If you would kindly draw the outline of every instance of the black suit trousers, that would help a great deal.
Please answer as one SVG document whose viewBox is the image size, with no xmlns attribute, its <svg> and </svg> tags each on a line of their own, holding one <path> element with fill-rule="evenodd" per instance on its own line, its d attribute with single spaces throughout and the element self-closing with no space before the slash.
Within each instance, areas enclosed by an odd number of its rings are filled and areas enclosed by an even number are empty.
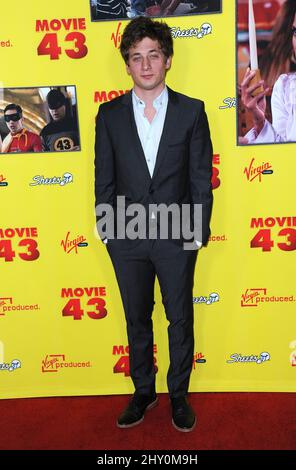
<svg viewBox="0 0 296 470">
<path fill-rule="evenodd" d="M 124 241 L 111 238 L 106 246 L 114 267 L 120 291 L 126 318 L 130 360 L 130 372 L 136 391 L 143 394 L 152 394 L 155 390 L 155 370 L 153 352 L 153 331 L 152 316 L 154 305 L 154 285 L 156 275 L 161 289 L 162 301 L 169 324 L 168 331 L 170 362 L 167 378 L 167 383 L 170 397 L 185 396 L 188 390 L 194 351 L 193 312 L 193 292 L 194 272 L 197 255 L 197 250 L 184 250 L 180 240 L 149 239 L 129 241 L 128 245 L 124 246 Z M 162 362 L 159 357 L 158 363 Z"/>
</svg>

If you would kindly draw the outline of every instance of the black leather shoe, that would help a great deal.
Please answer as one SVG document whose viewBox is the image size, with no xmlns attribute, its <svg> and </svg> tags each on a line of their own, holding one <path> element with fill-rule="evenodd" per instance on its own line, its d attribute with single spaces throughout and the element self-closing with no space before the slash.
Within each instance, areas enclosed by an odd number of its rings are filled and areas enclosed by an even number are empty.
<svg viewBox="0 0 296 470">
<path fill-rule="evenodd" d="M 188 402 L 186 397 L 179 397 L 177 398 L 171 398 L 172 412 L 172 423 L 175 428 L 179 431 L 184 432 L 189 432 L 193 430 L 196 424 L 196 418 L 195 414 L 193 410 Z"/>
<path fill-rule="evenodd" d="M 137 425 L 141 423 L 144 419 L 144 415 L 146 410 L 152 409 L 157 403 L 158 399 L 156 394 L 152 395 L 143 395 L 135 393 L 127 407 L 122 413 L 119 417 L 117 421 L 117 426 L 120 428 L 129 428 Z"/>
</svg>

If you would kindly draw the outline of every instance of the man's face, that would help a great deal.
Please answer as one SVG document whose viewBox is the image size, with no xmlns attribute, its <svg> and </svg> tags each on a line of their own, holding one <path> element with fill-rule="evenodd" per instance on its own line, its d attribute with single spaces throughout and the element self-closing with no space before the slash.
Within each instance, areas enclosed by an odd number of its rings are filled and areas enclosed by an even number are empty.
<svg viewBox="0 0 296 470">
<path fill-rule="evenodd" d="M 19 113 L 14 109 L 10 109 L 12 110 L 7 110 L 5 113 L 5 121 L 9 130 L 10 130 L 11 134 L 16 134 L 22 130 L 23 128 L 23 119 Z"/>
<path fill-rule="evenodd" d="M 164 84 L 166 72 L 170 67 L 172 57 L 166 58 L 160 48 L 159 42 L 146 37 L 129 49 L 129 59 L 126 66 L 127 72 L 132 78 L 137 87 L 143 90 L 152 90 L 158 87 L 162 82 Z"/>
<path fill-rule="evenodd" d="M 66 106 L 64 105 L 61 106 L 55 109 L 50 109 L 49 107 L 49 111 L 54 121 L 58 121 L 64 118 L 66 113 Z"/>
</svg>

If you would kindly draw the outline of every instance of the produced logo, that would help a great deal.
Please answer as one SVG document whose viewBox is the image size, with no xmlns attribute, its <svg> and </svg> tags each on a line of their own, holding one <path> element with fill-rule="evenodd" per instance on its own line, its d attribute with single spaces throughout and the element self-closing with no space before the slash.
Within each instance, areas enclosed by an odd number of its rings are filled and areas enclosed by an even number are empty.
<svg viewBox="0 0 296 470">
<path fill-rule="evenodd" d="M 107 91 L 105 90 L 99 91 L 95 91 L 94 96 L 94 102 L 97 103 L 102 103 L 113 100 L 113 99 L 123 95 L 129 92 L 130 90 L 126 89 L 128 90 L 119 89 L 121 90 L 111 90 Z"/>
<path fill-rule="evenodd" d="M 9 48 L 13 46 L 13 43 L 12 45 L 11 40 L 7 40 L 5 41 L 1 41 L 0 43 L 0 47 L 5 48 Z"/>
<path fill-rule="evenodd" d="M 209 238 L 209 242 L 223 242 L 227 241 L 227 238 L 225 234 L 221 235 L 211 235 Z"/>
<path fill-rule="evenodd" d="M 26 304 L 14 303 L 14 302 L 12 297 L 0 297 L 0 316 L 5 316 L 6 314 L 7 313 L 34 310 L 39 310 L 40 308 L 38 304 Z"/>
<path fill-rule="evenodd" d="M 193 357 L 193 369 L 194 371 L 197 367 L 197 364 L 201 364 L 206 363 L 206 359 L 204 355 L 200 352 L 199 353 L 195 353 Z"/>
<path fill-rule="evenodd" d="M 90 361 L 85 362 L 77 361 L 66 361 L 66 358 L 64 354 L 51 354 L 46 356 L 44 360 L 42 360 L 42 368 L 41 366 L 42 373 L 53 372 L 58 372 L 65 369 L 80 368 L 80 369 L 85 368 L 91 368 L 92 366 Z"/>
<path fill-rule="evenodd" d="M 251 248 L 261 248 L 265 252 L 270 252 L 275 246 L 281 250 L 286 251 L 292 251 L 296 250 L 296 216 L 277 216 L 275 217 L 268 217 L 264 218 L 262 217 L 252 218 L 250 224 L 250 229 L 259 229 L 249 244 Z"/>
<path fill-rule="evenodd" d="M 291 350 L 292 348 L 292 351 L 290 355 L 290 363 L 292 367 L 296 367 L 296 340 L 294 340 L 289 344 Z"/>
<path fill-rule="evenodd" d="M 228 363 L 249 363 L 262 364 L 266 362 L 270 361 L 270 354 L 267 352 L 262 352 L 262 353 L 258 355 L 254 355 L 246 356 L 236 353 L 231 355 L 229 360 L 225 361 Z"/>
<path fill-rule="evenodd" d="M 0 316 L 4 316 L 6 311 L 8 310 L 5 308 L 13 303 L 12 297 L 0 297 Z"/>
<path fill-rule="evenodd" d="M 6 179 L 3 174 L 1 175 L 0 176 L 0 187 L 8 186 L 8 183 Z"/>
<path fill-rule="evenodd" d="M 129 346 L 119 345 L 114 345 L 113 348 L 112 355 L 117 357 L 116 358 L 116 362 L 113 368 L 113 373 L 115 374 L 119 373 L 123 373 L 125 377 L 130 377 L 130 371 L 129 350 Z M 154 357 L 154 366 L 156 374 L 158 372 L 158 368 L 156 363 L 157 361 L 155 354 Z M 153 350 L 154 354 L 158 353 L 157 352 L 157 345 L 154 345 Z M 119 360 L 118 358 L 119 355 Z"/>
<path fill-rule="evenodd" d="M 261 184 L 262 180 L 262 175 L 269 175 L 273 173 L 272 166 L 269 162 L 263 163 L 259 165 L 255 164 L 255 158 L 253 158 L 250 163 L 248 167 L 245 167 L 244 172 L 248 181 L 253 182 L 256 178 Z"/>
<path fill-rule="evenodd" d="M 186 29 L 181 29 L 180 27 L 176 27 L 174 26 L 170 28 L 171 30 L 171 34 L 174 39 L 179 39 L 190 38 L 194 37 L 198 39 L 201 39 L 206 36 L 212 34 L 213 30 L 212 25 L 208 23 L 203 23 L 199 28 L 197 27 L 193 27 Z"/>
<path fill-rule="evenodd" d="M 219 109 L 225 109 L 236 108 L 236 98 L 234 97 L 228 97 L 223 100 L 223 106 L 219 106 Z"/>
<path fill-rule="evenodd" d="M 53 185 L 64 186 L 70 183 L 73 183 L 73 175 L 67 172 L 62 175 L 63 176 L 57 177 L 58 176 L 49 177 L 47 178 L 43 176 L 37 175 L 32 178 L 33 182 L 28 185 L 32 186 L 49 185 Z"/>
<path fill-rule="evenodd" d="M 0 263 L 2 258 L 6 262 L 13 262 L 15 258 L 19 258 L 24 261 L 34 261 L 38 259 L 40 255 L 37 242 L 38 236 L 38 232 L 37 227 L 18 227 L 14 228 L 0 228 Z"/>
<path fill-rule="evenodd" d="M 61 293 L 61 299 L 69 299 L 62 310 L 62 317 L 71 317 L 75 320 L 81 320 L 86 315 L 90 318 L 96 320 L 102 319 L 107 316 L 106 301 L 105 302 L 106 292 L 106 286 L 102 287 L 62 288 Z"/>
<path fill-rule="evenodd" d="M 215 293 L 212 293 L 208 295 L 210 296 L 205 296 L 193 297 L 193 303 L 199 304 L 203 303 L 207 305 L 210 305 L 214 303 L 219 302 L 220 299 L 219 294 Z"/>
<path fill-rule="evenodd" d="M 61 245 L 65 253 L 69 254 L 70 252 L 74 252 L 78 255 L 78 248 L 80 247 L 84 247 L 88 246 L 88 242 L 87 244 L 86 239 L 83 235 L 79 235 L 73 239 L 72 239 L 70 235 L 70 231 L 68 231 L 66 236 L 64 240 L 61 241 Z"/>
<path fill-rule="evenodd" d="M 295 302 L 296 298 L 292 295 L 286 296 L 267 295 L 267 288 L 249 288 L 242 294 L 241 299 L 241 307 L 256 307 L 261 304 L 280 303 Z"/>
</svg>

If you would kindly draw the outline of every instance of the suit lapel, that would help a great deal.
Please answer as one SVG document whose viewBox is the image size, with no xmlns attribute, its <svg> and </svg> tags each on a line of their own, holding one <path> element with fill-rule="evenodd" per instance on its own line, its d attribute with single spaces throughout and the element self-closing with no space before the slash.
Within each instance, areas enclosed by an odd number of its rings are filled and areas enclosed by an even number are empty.
<svg viewBox="0 0 296 470">
<path fill-rule="evenodd" d="M 132 93 L 131 91 L 123 96 L 122 103 L 129 109 L 128 116 L 129 126 L 131 133 L 130 145 L 134 145 L 136 152 L 140 157 L 143 170 L 150 181 L 154 180 L 165 155 L 171 137 L 176 130 L 178 121 L 179 111 L 177 93 L 168 87 L 168 104 L 162 133 L 157 154 L 155 166 L 152 178 L 151 178 L 144 153 L 138 133 L 133 110 L 132 97 Z"/>
<path fill-rule="evenodd" d="M 168 104 L 164 124 L 163 130 L 160 141 L 156 159 L 156 162 L 152 178 L 154 180 L 166 153 L 168 145 L 171 139 L 171 136 L 175 133 L 178 126 L 178 119 L 179 113 L 178 100 L 176 92 L 175 92 L 168 87 Z"/>
<path fill-rule="evenodd" d="M 128 112 L 128 125 L 130 132 L 130 140 L 129 144 L 134 146 L 137 155 L 139 155 L 143 170 L 146 175 L 151 182 L 151 178 L 147 164 L 144 152 L 142 146 L 138 133 L 134 115 L 132 100 L 132 90 L 130 92 L 124 95 L 122 102 L 127 108 Z M 129 139 L 128 134 L 126 139 Z"/>
</svg>

